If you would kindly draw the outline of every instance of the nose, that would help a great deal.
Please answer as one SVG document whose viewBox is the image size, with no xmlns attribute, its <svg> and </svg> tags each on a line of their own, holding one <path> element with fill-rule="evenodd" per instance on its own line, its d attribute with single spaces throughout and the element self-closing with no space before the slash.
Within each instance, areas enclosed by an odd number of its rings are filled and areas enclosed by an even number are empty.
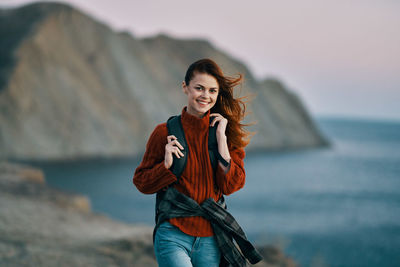
<svg viewBox="0 0 400 267">
<path fill-rule="evenodd" d="M 202 93 L 201 97 L 202 96 L 204 98 L 208 98 L 209 97 L 209 93 L 208 90 L 203 90 Z"/>
</svg>

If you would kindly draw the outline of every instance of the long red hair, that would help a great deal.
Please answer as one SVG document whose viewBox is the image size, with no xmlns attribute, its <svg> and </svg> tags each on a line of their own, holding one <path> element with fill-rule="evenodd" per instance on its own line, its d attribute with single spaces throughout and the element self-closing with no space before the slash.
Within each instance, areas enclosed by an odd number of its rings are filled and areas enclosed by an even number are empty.
<svg viewBox="0 0 400 267">
<path fill-rule="evenodd" d="M 204 58 L 192 63 L 186 71 L 185 82 L 188 86 L 190 81 L 194 76 L 195 72 L 206 73 L 216 78 L 219 85 L 219 91 L 216 103 L 211 109 L 210 113 L 218 113 L 225 117 L 228 121 L 226 133 L 228 144 L 231 148 L 235 147 L 240 148 L 245 147 L 250 141 L 251 133 L 244 128 L 245 126 L 249 126 L 249 124 L 242 124 L 241 122 L 246 115 L 246 102 L 242 101 L 247 97 L 234 98 L 233 91 L 235 86 L 239 85 L 243 80 L 243 75 L 239 73 L 239 77 L 237 78 L 225 76 L 224 75 L 220 67 L 212 60 L 208 58 Z"/>
</svg>

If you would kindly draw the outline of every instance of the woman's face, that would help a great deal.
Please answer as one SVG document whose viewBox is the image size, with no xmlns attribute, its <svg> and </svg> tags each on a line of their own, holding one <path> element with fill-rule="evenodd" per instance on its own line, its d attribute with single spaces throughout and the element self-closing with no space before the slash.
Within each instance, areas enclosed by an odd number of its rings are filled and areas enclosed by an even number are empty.
<svg viewBox="0 0 400 267">
<path fill-rule="evenodd" d="M 190 114 L 201 118 L 206 112 L 214 106 L 217 100 L 219 89 L 218 81 L 213 76 L 206 73 L 202 73 L 194 72 L 194 76 L 187 86 L 184 80 L 182 83 L 182 87 L 184 92 L 188 98 L 187 112 Z"/>
</svg>

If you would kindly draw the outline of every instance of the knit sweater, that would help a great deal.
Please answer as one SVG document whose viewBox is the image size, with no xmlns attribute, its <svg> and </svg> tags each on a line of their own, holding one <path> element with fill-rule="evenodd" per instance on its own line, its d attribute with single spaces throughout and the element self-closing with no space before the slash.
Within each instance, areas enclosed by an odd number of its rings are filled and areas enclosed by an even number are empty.
<svg viewBox="0 0 400 267">
<path fill-rule="evenodd" d="M 200 204 L 208 198 L 212 198 L 216 201 L 223 195 L 228 195 L 242 188 L 245 182 L 245 173 L 243 161 L 245 154 L 243 148 L 238 148 L 230 150 L 231 162 L 226 174 L 219 164 L 214 174 L 209 157 L 208 148 L 209 116 L 210 110 L 201 118 L 189 114 L 184 106 L 181 115 L 181 119 L 184 132 L 188 147 L 188 157 L 185 169 L 181 175 L 179 182 L 173 185 L 177 190 L 193 199 Z M 133 178 L 133 182 L 140 192 L 147 194 L 152 194 L 177 181 L 176 176 L 168 169 L 164 166 L 165 149 L 168 133 L 166 123 L 161 123 L 155 127 L 148 140 L 142 161 L 135 171 Z M 196 217 L 173 218 L 169 220 L 171 224 L 177 226 L 180 230 L 189 235 L 202 237 L 207 236 L 212 236 L 214 233 L 210 222 L 203 217 L 195 216 Z"/>
</svg>

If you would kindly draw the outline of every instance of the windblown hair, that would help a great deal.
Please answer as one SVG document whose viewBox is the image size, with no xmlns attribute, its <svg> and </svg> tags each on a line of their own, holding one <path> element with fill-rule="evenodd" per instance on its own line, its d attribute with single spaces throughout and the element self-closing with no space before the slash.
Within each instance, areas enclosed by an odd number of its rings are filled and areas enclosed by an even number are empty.
<svg viewBox="0 0 400 267">
<path fill-rule="evenodd" d="M 208 74 L 216 78 L 219 85 L 219 91 L 216 103 L 210 111 L 212 113 L 218 113 L 225 117 L 228 121 L 226 132 L 228 144 L 231 148 L 241 148 L 246 146 L 250 142 L 250 138 L 251 133 L 247 131 L 244 127 L 250 124 L 242 124 L 241 122 L 246 115 L 246 105 L 243 99 L 247 97 L 234 98 L 233 91 L 235 86 L 240 85 L 243 79 L 243 75 L 239 73 L 239 77 L 237 78 L 229 77 L 224 75 L 220 67 L 212 60 L 208 58 L 204 58 L 192 63 L 187 70 L 185 77 L 185 82 L 187 86 L 194 76 L 195 72 Z"/>
</svg>

